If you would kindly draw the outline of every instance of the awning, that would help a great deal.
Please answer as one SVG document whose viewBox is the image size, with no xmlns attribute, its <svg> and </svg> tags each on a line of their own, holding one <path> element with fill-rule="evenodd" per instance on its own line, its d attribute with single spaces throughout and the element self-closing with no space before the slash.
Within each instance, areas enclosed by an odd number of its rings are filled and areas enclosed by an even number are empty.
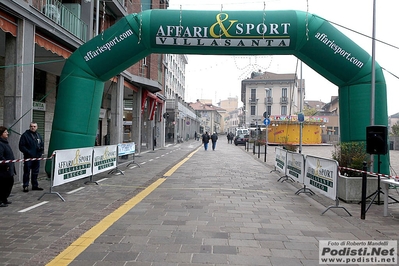
<svg viewBox="0 0 399 266">
<path fill-rule="evenodd" d="M 1 10 L 0 11 L 0 28 L 5 32 L 11 33 L 15 38 L 17 35 L 17 19 L 9 14 Z"/>
<path fill-rule="evenodd" d="M 60 45 L 52 41 L 37 33 L 35 35 L 35 43 L 49 51 L 50 51 L 66 59 L 73 53 Z"/>
<path fill-rule="evenodd" d="M 160 99 L 154 94 L 146 90 L 143 90 L 141 102 L 141 110 L 142 114 L 144 112 L 145 104 L 147 100 L 148 97 L 149 99 L 149 120 L 153 120 L 154 118 L 155 113 L 157 104 L 159 104 L 162 108 L 163 101 Z M 160 116 L 160 122 L 162 117 L 163 116 Z"/>
</svg>

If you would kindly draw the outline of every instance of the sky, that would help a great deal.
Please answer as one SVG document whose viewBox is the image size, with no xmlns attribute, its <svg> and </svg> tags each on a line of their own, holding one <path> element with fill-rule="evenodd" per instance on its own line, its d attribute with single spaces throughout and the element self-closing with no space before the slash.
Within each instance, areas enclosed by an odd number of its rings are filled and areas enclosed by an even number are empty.
<svg viewBox="0 0 399 266">
<path fill-rule="evenodd" d="M 376 17 L 375 28 L 375 60 L 384 69 L 384 76 L 387 84 L 388 116 L 399 112 L 399 68 L 396 61 L 399 60 L 399 36 L 398 32 L 399 22 L 399 0 L 267 0 L 263 1 L 251 0 L 203 0 L 199 1 L 185 0 L 170 0 L 168 9 L 189 10 L 216 10 L 220 11 L 239 10 L 295 10 L 306 11 L 319 16 L 329 21 L 339 30 L 371 55 L 372 51 L 373 15 L 373 3 L 376 3 L 375 13 Z M 188 65 L 186 65 L 186 93 L 185 98 L 186 102 L 192 102 L 198 99 L 212 99 L 214 104 L 229 97 L 236 97 L 240 100 L 241 81 L 250 76 L 251 72 L 260 70 L 279 74 L 288 73 L 297 73 L 299 78 L 301 73 L 306 85 L 305 100 L 320 100 L 326 103 L 330 102 L 332 96 L 338 96 L 338 88 L 319 74 L 303 63 L 302 72 L 297 58 L 291 55 L 245 56 L 188 55 Z"/>
</svg>

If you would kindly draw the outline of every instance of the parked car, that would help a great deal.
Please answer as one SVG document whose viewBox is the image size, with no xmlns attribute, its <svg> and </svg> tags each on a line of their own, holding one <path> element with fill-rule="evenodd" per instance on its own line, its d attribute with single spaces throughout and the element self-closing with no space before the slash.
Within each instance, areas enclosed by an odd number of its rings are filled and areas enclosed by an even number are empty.
<svg viewBox="0 0 399 266">
<path fill-rule="evenodd" d="M 248 142 L 249 136 L 248 134 L 243 135 L 245 134 L 240 134 L 236 136 L 235 136 L 234 140 L 234 144 L 237 146 L 238 145 L 246 145 L 247 140 Z"/>
</svg>

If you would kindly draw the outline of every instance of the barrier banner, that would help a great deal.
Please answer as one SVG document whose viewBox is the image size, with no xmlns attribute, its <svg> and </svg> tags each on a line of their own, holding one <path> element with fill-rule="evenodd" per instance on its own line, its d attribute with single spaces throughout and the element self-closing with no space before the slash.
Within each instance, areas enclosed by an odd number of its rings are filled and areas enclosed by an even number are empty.
<svg viewBox="0 0 399 266">
<path fill-rule="evenodd" d="M 79 148 L 75 149 L 59 150 L 55 151 L 55 160 L 53 182 L 53 186 L 57 186 L 60 185 L 90 176 L 92 175 L 92 163 L 93 147 L 87 148 Z"/>
<path fill-rule="evenodd" d="M 131 143 L 124 143 L 118 144 L 118 156 L 122 156 L 132 154 L 136 153 L 135 152 L 135 143 L 133 142 Z"/>
<path fill-rule="evenodd" d="M 287 172 L 287 176 L 292 178 L 298 182 L 302 183 L 305 181 L 304 180 L 305 158 L 303 154 L 291 152 L 287 151 Z"/>
<path fill-rule="evenodd" d="M 306 158 L 305 169 L 304 184 L 318 191 L 322 194 L 334 200 L 336 199 L 337 193 L 338 164 L 337 161 L 318 157 L 315 157 L 307 155 Z"/>
<path fill-rule="evenodd" d="M 106 146 L 98 146 L 94 147 L 93 160 L 93 175 L 116 168 L 117 149 L 117 145 L 110 145 Z"/>
<path fill-rule="evenodd" d="M 278 170 L 285 174 L 286 166 L 287 151 L 285 149 L 279 148 L 277 147 L 275 151 L 276 156 L 275 159 L 275 166 L 276 170 Z"/>
</svg>

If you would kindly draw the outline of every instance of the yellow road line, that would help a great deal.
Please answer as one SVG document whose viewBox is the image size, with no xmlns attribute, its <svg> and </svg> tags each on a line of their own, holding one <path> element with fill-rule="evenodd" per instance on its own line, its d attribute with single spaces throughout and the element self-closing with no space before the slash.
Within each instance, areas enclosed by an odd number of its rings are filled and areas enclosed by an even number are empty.
<svg viewBox="0 0 399 266">
<path fill-rule="evenodd" d="M 151 193 L 153 191 L 163 183 L 167 179 L 160 178 L 138 194 L 134 197 L 125 203 L 116 210 L 103 219 L 97 224 L 81 236 L 76 240 L 67 248 L 45 266 L 59 266 L 68 265 L 79 255 L 91 244 L 103 233 L 119 219 Z M 164 177 L 172 175 L 176 170 L 196 153 L 199 149 L 198 149 L 189 154 L 187 157 L 178 163 L 164 175 Z"/>
<path fill-rule="evenodd" d="M 199 147 L 199 148 L 191 153 L 185 158 L 174 166 L 162 176 L 167 177 L 168 177 L 172 175 L 178 168 L 191 158 L 201 147 Z"/>
<path fill-rule="evenodd" d="M 127 202 L 106 217 L 76 240 L 67 248 L 51 261 L 46 265 L 49 266 L 55 265 L 57 266 L 64 265 L 68 265 L 102 234 L 104 232 L 131 209 L 140 202 L 160 185 L 167 179 L 160 178 Z"/>
</svg>

